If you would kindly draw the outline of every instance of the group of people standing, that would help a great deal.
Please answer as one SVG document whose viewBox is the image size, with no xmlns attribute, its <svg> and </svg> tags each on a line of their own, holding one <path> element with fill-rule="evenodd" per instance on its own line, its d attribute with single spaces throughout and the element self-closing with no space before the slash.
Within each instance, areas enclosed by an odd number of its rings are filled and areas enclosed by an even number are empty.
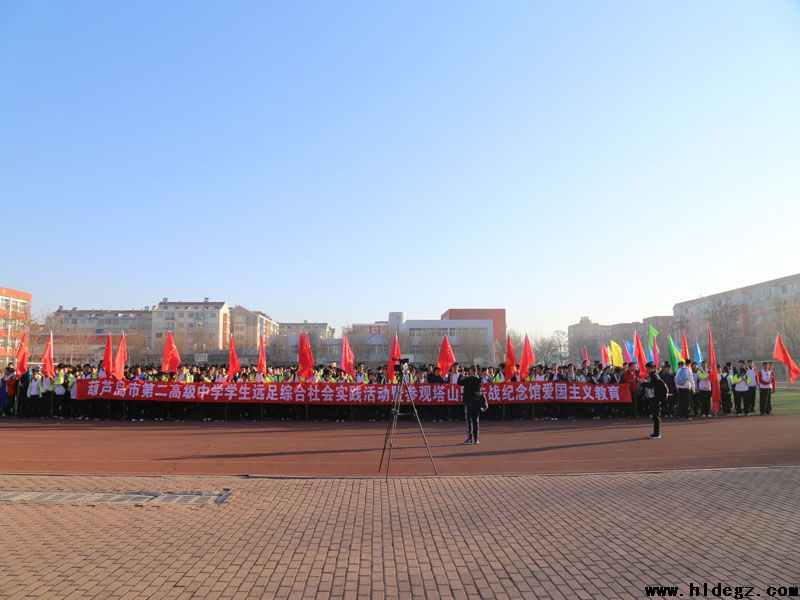
<svg viewBox="0 0 800 600">
<path fill-rule="evenodd" d="M 712 416 L 713 373 L 709 371 L 707 362 L 679 361 L 677 372 L 673 373 L 668 361 L 658 373 L 653 363 L 646 363 L 646 376 L 641 382 L 646 409 L 650 411 L 654 426 L 651 438 L 660 439 L 660 422 L 662 416 L 675 416 L 689 420 L 699 417 L 708 418 Z M 772 415 L 772 395 L 777 387 L 772 362 L 763 362 L 759 371 L 753 361 L 740 360 L 735 368 L 730 362 L 723 367 L 716 365 L 720 395 L 720 414 L 731 414 L 734 410 L 737 416 L 754 414 L 756 397 L 758 391 L 760 415 Z"/>
<path fill-rule="evenodd" d="M 729 362 L 723 367 L 717 365 L 718 380 L 720 389 L 720 414 L 750 415 L 755 413 L 756 395 L 759 399 L 759 414 L 764 415 L 772 414 L 771 398 L 775 390 L 776 382 L 772 362 L 763 362 L 759 370 L 753 361 L 740 360 L 736 366 Z M 705 360 L 700 363 L 687 361 L 678 363 L 679 369 L 674 374 L 668 362 L 658 374 L 668 386 L 669 394 L 661 410 L 661 416 L 675 416 L 687 419 L 702 417 L 707 418 L 712 415 L 712 388 L 711 373 Z"/>
</svg>

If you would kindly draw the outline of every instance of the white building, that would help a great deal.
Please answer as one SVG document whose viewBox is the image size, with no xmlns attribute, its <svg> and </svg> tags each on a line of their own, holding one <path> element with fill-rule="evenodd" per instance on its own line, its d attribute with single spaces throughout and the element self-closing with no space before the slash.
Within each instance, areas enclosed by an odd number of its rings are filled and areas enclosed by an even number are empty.
<svg viewBox="0 0 800 600">
<path fill-rule="evenodd" d="M 210 302 L 208 297 L 202 301 L 188 302 L 181 301 L 172 302 L 165 298 L 153 309 L 152 336 L 152 348 L 162 348 L 167 331 L 172 331 L 179 349 L 197 352 L 204 352 L 228 348 L 229 343 L 230 323 L 230 310 L 226 302 Z"/>
<path fill-rule="evenodd" d="M 379 362 L 388 357 L 394 334 L 397 333 L 403 355 L 410 357 L 414 363 L 431 363 L 436 361 L 443 337 L 447 335 L 457 360 L 463 364 L 477 364 L 486 366 L 494 363 L 494 325 L 492 319 L 407 319 L 405 312 L 390 312 L 387 321 L 377 321 L 372 324 L 365 323 L 352 325 L 351 345 L 358 346 L 363 356 L 356 356 L 357 360 L 368 362 Z"/>
<path fill-rule="evenodd" d="M 264 342 L 268 347 L 271 336 L 279 334 L 279 324 L 266 314 L 260 311 L 253 311 L 237 305 L 230 309 L 230 315 L 232 331 L 237 349 L 254 348 L 258 347 L 260 336 L 264 336 Z"/>
</svg>

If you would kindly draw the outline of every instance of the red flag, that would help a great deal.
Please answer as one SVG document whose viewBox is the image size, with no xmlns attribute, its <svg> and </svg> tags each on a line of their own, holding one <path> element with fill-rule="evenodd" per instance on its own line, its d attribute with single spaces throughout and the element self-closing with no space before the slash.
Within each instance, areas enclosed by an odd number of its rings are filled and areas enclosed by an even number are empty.
<svg viewBox="0 0 800 600">
<path fill-rule="evenodd" d="M 591 364 L 589 360 L 587 345 L 584 345 L 583 352 L 583 359 L 585 363 L 587 366 Z"/>
<path fill-rule="evenodd" d="M 233 334 L 230 335 L 229 354 L 229 360 L 227 378 L 228 381 L 232 381 L 235 374 L 240 371 L 240 365 L 234 342 L 234 338 Z"/>
<path fill-rule="evenodd" d="M 716 414 L 720 412 L 721 391 L 720 388 L 719 375 L 717 369 L 717 363 L 711 328 L 708 326 L 708 341 L 709 355 L 708 359 L 709 367 L 709 376 L 711 381 L 712 395 L 712 402 L 713 410 Z"/>
<path fill-rule="evenodd" d="M 354 354 L 351 348 L 346 334 L 343 334 L 341 368 L 344 372 L 352 377 L 355 377 Z"/>
<path fill-rule="evenodd" d="M 681 355 L 684 360 L 690 360 L 690 355 L 686 336 L 685 332 L 682 332 L 682 342 Z"/>
<path fill-rule="evenodd" d="M 440 374 L 442 377 L 446 377 L 449 370 L 455 362 L 455 357 L 447 335 L 445 335 L 441 344 L 437 364 L 440 370 Z"/>
<path fill-rule="evenodd" d="M 181 359 L 176 345 L 173 338 L 171 331 L 168 331 L 165 343 L 164 351 L 162 359 L 161 371 L 165 373 L 176 372 L 178 367 L 181 363 Z"/>
<path fill-rule="evenodd" d="M 773 357 L 788 367 L 790 382 L 793 384 L 796 378 L 800 376 L 800 369 L 792 359 L 779 333 L 777 334 Z"/>
<path fill-rule="evenodd" d="M 259 334 L 259 354 L 257 366 L 257 372 L 264 376 L 266 375 L 266 356 L 264 340 L 263 334 Z"/>
<path fill-rule="evenodd" d="M 53 337 L 52 330 L 46 344 L 42 360 L 42 371 L 43 375 L 51 379 L 51 380 L 55 378 L 55 372 L 53 356 Z"/>
<path fill-rule="evenodd" d="M 601 344 L 601 362 L 603 366 L 605 366 L 612 363 L 611 362 L 610 357 L 609 358 L 607 346 L 605 344 Z"/>
<path fill-rule="evenodd" d="M 524 341 L 520 363 L 520 378 L 523 380 L 528 377 L 530 368 L 533 366 L 535 359 L 528 335 L 526 334 Z"/>
<path fill-rule="evenodd" d="M 389 359 L 388 366 L 388 370 L 386 376 L 386 381 L 392 381 L 395 376 L 395 365 L 400 364 L 401 355 L 401 351 L 397 334 L 395 335 Z"/>
<path fill-rule="evenodd" d="M 309 339 L 307 335 L 300 332 L 298 354 L 298 376 L 307 379 L 313 376 L 314 372 L 314 360 Z"/>
<path fill-rule="evenodd" d="M 28 369 L 28 352 L 26 331 L 25 333 L 24 331 L 15 355 L 16 369 L 16 374 L 17 378 L 21 377 Z"/>
<path fill-rule="evenodd" d="M 114 366 L 113 371 L 111 374 L 116 380 L 123 380 L 125 373 L 125 366 L 128 360 L 127 350 L 125 337 L 123 332 L 121 336 L 117 351 L 114 360 Z"/>
<path fill-rule="evenodd" d="M 643 378 L 647 376 L 646 366 L 646 357 L 638 334 L 638 330 L 635 330 L 634 337 L 634 361 L 638 363 L 639 375 Z"/>
<path fill-rule="evenodd" d="M 111 377 L 114 370 L 114 364 L 112 350 L 112 340 L 110 332 L 107 337 L 106 345 L 102 361 L 102 367 L 105 372 L 106 377 Z"/>
<path fill-rule="evenodd" d="M 507 337 L 507 344 L 505 364 L 505 381 L 510 381 L 516 372 L 517 361 L 515 351 L 509 334 Z"/>
<path fill-rule="evenodd" d="M 652 350 L 653 354 L 653 358 L 655 366 L 658 368 L 660 364 L 659 350 L 656 339 L 653 339 L 653 348 Z"/>
</svg>

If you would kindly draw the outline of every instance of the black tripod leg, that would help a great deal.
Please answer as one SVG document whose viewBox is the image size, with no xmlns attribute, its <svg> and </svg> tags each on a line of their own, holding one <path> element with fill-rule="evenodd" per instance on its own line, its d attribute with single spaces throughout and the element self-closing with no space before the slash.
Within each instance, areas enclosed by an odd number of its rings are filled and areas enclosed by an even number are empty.
<svg viewBox="0 0 800 600">
<path fill-rule="evenodd" d="M 387 425 L 387 429 L 386 433 L 378 471 L 381 472 L 383 461 L 386 453 L 387 443 L 390 450 L 387 462 L 387 475 L 388 473 L 388 462 L 391 458 L 391 449 L 393 444 L 397 421 L 400 409 L 400 405 L 397 390 L 398 392 L 399 387 L 393 389 L 394 392 L 392 398 L 392 406 L 391 415 Z"/>
<path fill-rule="evenodd" d="M 391 433 L 394 415 L 394 410 L 392 416 L 387 424 L 387 428 L 385 436 L 384 443 L 378 470 L 380 472 L 382 468 L 383 461 L 386 453 L 387 445 L 388 445 Z"/>
<path fill-rule="evenodd" d="M 395 437 L 399 414 L 399 411 L 395 411 L 392 421 L 391 434 L 389 441 L 389 447 L 387 461 L 387 465 L 386 480 L 388 481 L 390 475 L 391 461 Z"/>
<path fill-rule="evenodd" d="M 428 454 L 434 471 L 435 475 L 438 475 L 438 471 L 429 445 L 423 428 L 418 413 L 416 406 L 412 402 L 412 406 L 414 414 Z"/>
<path fill-rule="evenodd" d="M 405 390 L 415 418 L 417 422 L 421 435 L 435 474 L 438 475 L 438 471 L 429 445 L 418 413 L 416 405 L 415 405 L 407 383 L 403 379 L 403 387 Z"/>
</svg>

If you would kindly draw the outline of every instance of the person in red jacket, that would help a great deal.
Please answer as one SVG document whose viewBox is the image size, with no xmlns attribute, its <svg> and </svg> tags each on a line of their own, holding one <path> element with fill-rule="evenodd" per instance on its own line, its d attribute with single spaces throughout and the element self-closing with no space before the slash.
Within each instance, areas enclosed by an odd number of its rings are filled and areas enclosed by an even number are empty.
<svg viewBox="0 0 800 600">
<path fill-rule="evenodd" d="M 772 393 L 774 394 L 776 391 L 776 376 L 774 370 L 774 362 L 770 361 L 767 368 L 771 375 Z"/>
<path fill-rule="evenodd" d="M 638 372 L 638 368 L 636 362 L 631 362 L 627 364 L 627 368 L 623 374 L 623 382 L 629 385 L 632 401 L 639 409 L 637 412 L 642 412 L 642 409 L 646 407 L 641 406 L 637 395 L 639 379 Z"/>
<path fill-rule="evenodd" d="M 759 391 L 759 415 L 768 415 L 772 413 L 771 398 L 774 385 L 774 375 L 769 369 L 769 362 L 762 362 L 762 369 L 757 372 L 757 384 Z"/>
</svg>

